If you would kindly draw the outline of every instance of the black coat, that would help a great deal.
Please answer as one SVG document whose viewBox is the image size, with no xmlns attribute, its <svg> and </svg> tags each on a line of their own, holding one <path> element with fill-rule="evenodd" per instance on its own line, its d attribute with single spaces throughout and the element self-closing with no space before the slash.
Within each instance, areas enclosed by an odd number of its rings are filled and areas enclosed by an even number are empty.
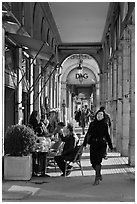
<svg viewBox="0 0 137 204">
<path fill-rule="evenodd" d="M 69 160 L 70 161 L 74 159 L 75 154 L 77 150 L 77 143 L 76 138 L 75 138 L 73 133 L 64 137 L 62 136 L 64 135 L 60 135 L 61 139 L 64 143 L 63 152 L 62 150 L 62 155 L 65 160 Z"/>
<path fill-rule="evenodd" d="M 104 158 L 104 154 L 106 149 L 107 143 L 110 149 L 113 149 L 112 143 L 110 137 L 108 130 L 108 126 L 105 122 L 104 120 L 100 121 L 94 120 L 94 121 L 90 123 L 86 136 L 85 135 L 83 146 L 86 146 L 87 142 L 90 146 L 90 160 L 92 164 L 100 164 L 102 161 L 103 156 Z"/>
</svg>

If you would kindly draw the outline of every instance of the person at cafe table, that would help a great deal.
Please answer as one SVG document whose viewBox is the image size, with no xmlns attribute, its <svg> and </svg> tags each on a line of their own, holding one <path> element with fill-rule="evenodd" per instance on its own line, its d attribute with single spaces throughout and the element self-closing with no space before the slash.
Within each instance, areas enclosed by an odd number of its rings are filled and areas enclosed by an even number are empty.
<svg viewBox="0 0 137 204">
<path fill-rule="evenodd" d="M 79 141 L 79 139 L 75 133 L 74 134 L 73 125 L 70 123 L 68 123 L 66 129 L 64 127 L 63 131 L 61 128 L 59 134 L 59 135 L 61 139 L 64 143 L 64 145 L 63 150 L 61 155 L 55 156 L 55 158 L 54 158 L 56 162 L 63 174 L 61 174 L 61 176 L 65 176 L 65 167 L 66 161 L 64 160 L 68 160 L 71 161 L 74 157 L 76 149 L 76 147 Z M 67 170 L 66 175 L 67 176 L 72 172 L 70 171 L 72 167 L 73 166 L 69 165 Z"/>
</svg>

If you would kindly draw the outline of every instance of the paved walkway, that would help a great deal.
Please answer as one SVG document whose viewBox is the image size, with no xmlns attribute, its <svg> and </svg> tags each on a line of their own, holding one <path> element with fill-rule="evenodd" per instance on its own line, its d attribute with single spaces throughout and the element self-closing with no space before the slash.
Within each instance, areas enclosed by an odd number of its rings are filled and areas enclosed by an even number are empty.
<svg viewBox="0 0 137 204">
<path fill-rule="evenodd" d="M 68 177 L 60 177 L 60 173 L 58 169 L 56 173 L 53 168 L 48 170 L 48 177 L 34 177 L 29 181 L 3 181 L 2 194 L 3 202 L 17 202 L 15 201 L 24 202 L 85 202 L 135 202 L 135 169 L 128 166 L 126 157 L 120 157 L 119 153 L 108 153 L 108 160 L 103 160 L 102 166 L 102 170 L 103 180 L 100 185 L 94 186 L 92 185 L 94 181 L 94 172 L 90 165 L 89 158 L 89 151 L 88 147 L 83 153 L 82 158 L 82 163 L 84 174 L 84 176 L 81 175 L 81 171 L 77 170 L 73 171 Z"/>
<path fill-rule="evenodd" d="M 47 173 L 47 177 L 34 177 L 29 181 L 3 181 L 2 190 L 2 196 L 3 202 L 17 202 L 15 201 L 24 202 L 135 202 L 135 168 L 128 166 L 128 157 L 120 157 L 120 153 L 114 152 L 108 153 L 108 159 L 102 161 L 102 170 L 103 180 L 100 185 L 94 186 L 92 185 L 94 181 L 94 172 L 91 166 L 89 159 L 89 149 L 88 147 L 83 151 L 82 158 L 82 164 L 84 175 L 83 177 L 80 170 L 76 170 L 72 171 L 68 177 L 60 177 L 61 173 L 58 168 L 56 172 L 54 168 L 50 168 Z M 81 133 L 81 128 L 76 128 L 76 133 L 79 134 Z M 81 142 L 83 142 L 83 136 L 80 136 Z"/>
</svg>

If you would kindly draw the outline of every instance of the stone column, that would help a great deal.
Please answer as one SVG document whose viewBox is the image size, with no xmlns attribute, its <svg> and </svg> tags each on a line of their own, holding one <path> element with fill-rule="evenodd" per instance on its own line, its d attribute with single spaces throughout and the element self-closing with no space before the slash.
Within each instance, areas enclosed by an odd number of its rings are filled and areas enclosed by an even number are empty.
<svg viewBox="0 0 137 204">
<path fill-rule="evenodd" d="M 5 68 L 5 31 L 2 27 L 2 62 L 1 77 L 1 88 L 2 98 L 1 102 L 2 100 L 1 107 L 1 118 L 2 120 L 0 121 L 4 121 L 4 111 L 2 105 L 3 107 L 4 101 L 4 95 L 3 91 L 4 87 L 3 88 L 4 84 L 3 81 L 4 80 Z M 2 131 L 3 132 L 2 137 L 2 155 L 4 155 L 4 127 L 5 126 L 1 125 Z M 2 79 L 3 77 L 3 80 Z"/>
<path fill-rule="evenodd" d="M 113 131 L 112 129 L 113 135 L 113 146 L 116 147 L 116 122 L 117 110 L 116 112 L 117 108 L 117 99 L 116 97 L 117 93 L 117 88 L 116 90 L 117 84 L 117 61 L 114 57 L 113 61 L 113 65 L 112 76 L 112 99 L 113 97 L 112 107 L 113 123 Z"/>
<path fill-rule="evenodd" d="M 122 150 L 121 152 L 122 156 L 128 156 L 128 152 L 129 138 L 129 118 L 130 120 L 129 113 L 130 107 L 128 95 L 129 95 L 129 71 L 130 63 L 129 46 L 129 42 L 127 38 L 127 36 L 125 36 L 126 39 L 122 41 L 121 41 L 123 48 L 123 84 L 122 91 L 123 99 L 122 116 L 122 124 L 123 128 L 122 141 Z M 127 35 L 127 31 L 125 34 Z"/>
<path fill-rule="evenodd" d="M 105 101 L 103 99 L 103 75 L 104 74 L 100 73 L 100 102 L 101 102 Z M 94 96 L 94 93 L 93 94 Z"/>
<path fill-rule="evenodd" d="M 34 84 L 33 78 L 34 80 L 33 71 L 33 66 L 34 66 L 32 62 L 33 62 L 33 59 L 31 59 L 30 62 L 31 63 L 30 68 L 30 87 L 32 87 L 30 91 L 30 115 L 32 113 L 33 109 L 33 91 L 31 91 L 33 88 L 33 82 Z"/>
<path fill-rule="evenodd" d="M 113 128 L 113 109 L 112 94 L 112 72 L 113 68 L 112 70 L 113 65 L 112 67 L 112 62 L 109 62 L 108 67 L 108 72 L 109 70 L 108 75 L 108 81 L 109 79 L 108 84 L 108 104 L 106 108 L 106 110 L 110 115 L 112 124 L 110 134 L 112 141 L 113 143 L 113 130 L 112 132 Z"/>
<path fill-rule="evenodd" d="M 66 82 L 61 82 L 61 89 L 60 100 L 60 104 L 61 104 L 62 108 L 61 106 L 61 117 L 64 123 L 65 122 L 66 123 L 67 112 L 66 109 L 66 104 L 68 103 L 67 99 L 68 101 L 67 93 Z M 64 105 L 65 103 L 65 107 L 64 110 L 65 108 L 65 112 L 63 112 L 63 108 L 64 106 L 62 106 L 63 103 Z"/>
<path fill-rule="evenodd" d="M 52 90 L 53 100 L 52 104 L 53 108 L 56 108 L 56 92 L 57 94 L 56 85 L 56 75 L 54 70 L 52 81 Z"/>
<path fill-rule="evenodd" d="M 122 127 L 122 102 L 123 104 L 122 97 L 122 52 L 120 47 L 116 54 L 117 56 L 118 63 L 117 84 L 117 121 L 116 136 L 116 148 L 120 153 L 122 149 L 122 134 L 123 136 Z"/>
<path fill-rule="evenodd" d="M 103 80 L 101 81 L 104 83 L 101 84 L 102 88 L 102 97 L 103 101 L 102 101 L 104 105 L 106 98 L 105 99 L 105 95 L 106 81 L 106 74 L 104 70 L 102 77 Z"/>
<path fill-rule="evenodd" d="M 75 117 L 76 105 L 76 101 L 75 103 L 76 97 L 74 97 L 76 96 L 72 97 L 73 102 L 72 100 L 73 106 L 73 121 L 75 121 Z M 89 107 L 91 107 L 90 104 Z"/>
<path fill-rule="evenodd" d="M 107 80 L 108 85 L 107 83 L 108 89 L 108 103 L 106 108 L 108 113 L 110 114 L 110 107 L 112 106 L 110 106 L 112 98 L 111 93 L 111 82 L 112 78 L 110 77 L 112 77 L 111 73 L 112 69 L 111 71 L 111 65 L 108 65 L 108 82 Z"/>
<path fill-rule="evenodd" d="M 100 91 L 100 86 L 98 82 L 96 85 L 96 109 L 98 110 L 100 106 L 99 101 L 100 101 L 99 96 L 100 96 L 99 89 Z"/>
<path fill-rule="evenodd" d="M 58 102 L 59 114 L 59 118 L 61 121 L 61 108 L 62 110 L 61 98 L 62 94 L 61 96 L 61 77 L 59 76 L 61 76 L 59 72 L 58 79 Z M 59 69 L 59 71 L 60 71 L 60 70 Z"/>
<path fill-rule="evenodd" d="M 135 26 L 133 25 L 128 26 L 128 27 L 130 31 L 131 41 L 131 50 L 130 48 L 131 54 L 131 58 L 130 75 L 130 89 L 129 93 L 130 107 L 130 114 L 129 131 L 129 163 L 131 166 L 135 166 Z"/>
<path fill-rule="evenodd" d="M 58 102 L 59 96 L 58 92 L 59 94 L 58 89 L 58 74 L 56 72 L 55 77 L 55 88 L 56 86 L 55 91 L 55 99 L 56 103 L 55 101 L 55 106 L 58 110 Z"/>
<path fill-rule="evenodd" d="M 51 76 L 49 80 L 48 81 L 48 85 L 47 83 L 48 87 L 48 97 L 49 107 L 50 110 L 51 106 Z M 48 69 L 47 76 L 49 79 L 49 76 L 51 73 L 50 69 L 49 71 Z"/>
<path fill-rule="evenodd" d="M 71 90 L 69 87 L 68 93 L 68 97 L 69 101 L 67 109 L 67 122 L 70 121 L 71 121 L 71 117 L 72 103 L 72 97 Z"/>
<path fill-rule="evenodd" d="M 61 116 L 61 121 L 63 121 L 66 125 L 66 104 L 64 98 L 62 102 Z"/>
<path fill-rule="evenodd" d="M 108 80 L 107 76 L 108 74 L 107 69 L 104 74 L 104 100 L 105 104 L 107 104 L 108 94 L 107 96 L 108 90 L 107 92 L 108 88 L 108 85 L 107 80 Z"/>
<path fill-rule="evenodd" d="M 93 107 L 94 111 L 97 111 L 98 110 L 100 106 L 99 101 L 100 101 L 99 98 L 99 90 L 100 92 L 99 84 L 98 83 L 94 85 L 93 88 L 93 103 L 94 109 Z"/>
<path fill-rule="evenodd" d="M 17 103 L 17 112 L 16 123 L 20 124 L 21 126 L 23 118 L 22 103 L 22 70 L 21 72 L 22 66 L 22 48 L 18 48 L 17 51 L 17 68 L 18 66 L 17 71 L 17 84 L 18 82 L 17 91 L 17 99 L 16 97 L 17 101 L 16 101 Z"/>
<path fill-rule="evenodd" d="M 39 93 L 41 89 L 41 81 L 39 78 L 38 82 L 33 86 L 35 86 L 34 89 L 34 109 L 38 111 L 40 113 L 41 112 L 40 109 L 40 94 Z M 37 59 L 36 61 L 36 65 L 34 71 L 34 81 L 36 81 L 36 79 L 41 72 L 41 64 L 40 60 Z"/>
<path fill-rule="evenodd" d="M 53 106 L 53 76 L 51 76 L 50 81 L 50 107 L 52 110 Z"/>
<path fill-rule="evenodd" d="M 49 73 L 50 75 L 49 68 L 47 68 L 44 72 L 44 85 L 46 83 L 44 90 L 45 102 L 45 104 L 44 104 L 46 108 L 47 113 L 48 112 L 50 107 L 49 103 L 50 105 L 49 97 L 50 99 L 50 97 L 49 93 L 50 95 L 50 78 L 48 81 Z"/>
<path fill-rule="evenodd" d="M 55 75 L 53 73 L 52 82 L 52 107 L 55 108 Z"/>
<path fill-rule="evenodd" d="M 108 84 L 109 78 L 109 70 L 107 70 L 106 77 L 106 83 L 107 81 L 106 88 L 107 88 L 106 91 L 106 109 L 108 107 L 109 99 L 109 91 L 108 93 L 109 88 Z"/>
<path fill-rule="evenodd" d="M 50 93 L 49 97 L 50 95 L 49 99 L 50 103 L 49 102 L 50 108 L 51 110 L 53 107 L 53 82 L 52 84 L 53 80 L 53 76 L 51 76 L 50 79 L 50 84 L 49 91 L 50 89 Z M 51 70 L 50 74 L 52 72 Z"/>
</svg>

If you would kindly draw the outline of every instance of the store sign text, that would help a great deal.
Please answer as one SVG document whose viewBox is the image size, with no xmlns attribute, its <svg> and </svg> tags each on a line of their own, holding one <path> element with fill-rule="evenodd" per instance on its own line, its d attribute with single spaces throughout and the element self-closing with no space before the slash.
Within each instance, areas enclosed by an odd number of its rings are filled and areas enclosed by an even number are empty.
<svg viewBox="0 0 137 204">
<path fill-rule="evenodd" d="M 75 75 L 75 79 L 83 78 L 86 79 L 88 78 L 88 74 L 87 73 L 81 74 L 82 73 L 78 73 Z"/>
</svg>

